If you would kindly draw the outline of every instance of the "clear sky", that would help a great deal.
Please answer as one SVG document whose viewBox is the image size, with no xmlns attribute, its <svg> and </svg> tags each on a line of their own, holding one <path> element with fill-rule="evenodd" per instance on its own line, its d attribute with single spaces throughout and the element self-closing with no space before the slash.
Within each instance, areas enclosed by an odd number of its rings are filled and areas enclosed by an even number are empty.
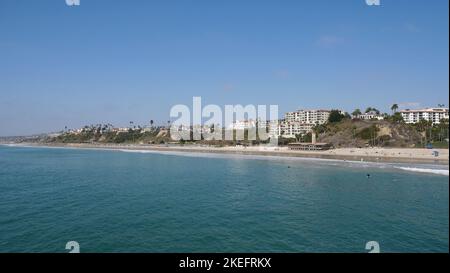
<svg viewBox="0 0 450 273">
<path fill-rule="evenodd" d="M 367 6 L 364 0 L 204 0 L 161 1 L 81 0 L 81 6 L 67 6 L 64 0 L 0 0 L 0 135 L 20 135 L 61 130 L 65 126 L 73 128 L 88 124 L 110 122 L 118 126 L 127 125 L 129 121 L 147 125 L 152 118 L 158 124 L 166 124 L 171 106 L 178 104 L 192 105 L 192 96 L 201 96 L 204 104 L 278 104 L 281 113 L 301 108 L 339 108 L 347 111 L 372 106 L 387 112 L 393 103 L 399 103 L 401 108 L 415 108 L 448 104 L 449 96 L 449 17 L 447 0 L 381 0 L 381 6 Z"/>
</svg>

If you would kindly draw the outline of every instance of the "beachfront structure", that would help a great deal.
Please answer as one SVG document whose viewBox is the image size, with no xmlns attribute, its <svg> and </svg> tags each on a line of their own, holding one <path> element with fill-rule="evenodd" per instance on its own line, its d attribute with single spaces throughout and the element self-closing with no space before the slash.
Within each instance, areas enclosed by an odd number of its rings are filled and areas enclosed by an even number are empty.
<svg viewBox="0 0 450 273">
<path fill-rule="evenodd" d="M 430 121 L 434 124 L 439 124 L 442 119 L 449 119 L 449 108 L 425 108 L 427 109 L 422 109 L 412 110 L 408 109 L 402 110 L 400 112 L 406 124 L 413 124 L 418 122 L 423 119 L 423 120 Z"/>
<path fill-rule="evenodd" d="M 320 143 L 316 142 L 316 134 L 314 133 L 312 133 L 312 139 L 311 143 L 300 142 L 292 143 L 288 144 L 288 148 L 291 150 L 307 150 L 311 151 L 328 150 L 332 148 L 332 145 L 329 143 Z"/>
<path fill-rule="evenodd" d="M 291 143 L 287 145 L 290 150 L 302 150 L 313 151 L 328 150 L 332 148 L 332 145 L 328 143 Z"/>
<path fill-rule="evenodd" d="M 384 118 L 383 116 L 378 113 L 374 111 L 370 111 L 363 114 L 354 116 L 352 117 L 355 118 L 365 120 L 383 120 Z"/>
</svg>

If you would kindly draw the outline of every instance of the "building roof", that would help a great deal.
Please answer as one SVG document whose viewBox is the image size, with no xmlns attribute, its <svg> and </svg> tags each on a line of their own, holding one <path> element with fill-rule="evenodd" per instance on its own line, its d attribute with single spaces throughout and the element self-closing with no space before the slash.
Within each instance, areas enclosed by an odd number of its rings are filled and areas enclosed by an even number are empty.
<svg viewBox="0 0 450 273">
<path fill-rule="evenodd" d="M 449 111 L 449 108 L 427 108 L 423 109 L 407 109 L 399 111 L 402 113 L 421 112 L 442 112 L 444 113 Z"/>
<path fill-rule="evenodd" d="M 312 143 L 296 142 L 294 143 L 288 143 L 288 147 L 290 145 L 300 145 L 298 146 L 313 145 L 321 146 L 328 145 L 332 145 L 329 143 L 319 143 L 321 142 Z"/>
<path fill-rule="evenodd" d="M 300 111 L 307 112 L 331 112 L 331 110 L 325 109 L 299 109 L 293 112 L 302 112 Z"/>
</svg>

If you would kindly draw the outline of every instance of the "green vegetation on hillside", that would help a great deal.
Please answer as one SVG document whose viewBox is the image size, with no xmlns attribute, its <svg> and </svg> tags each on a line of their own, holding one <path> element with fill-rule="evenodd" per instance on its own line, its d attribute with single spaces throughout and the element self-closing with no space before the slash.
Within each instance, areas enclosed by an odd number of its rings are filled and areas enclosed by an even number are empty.
<svg viewBox="0 0 450 273">
<path fill-rule="evenodd" d="M 144 130 L 141 128 L 131 128 L 126 131 L 110 131 L 102 130 L 101 127 L 91 126 L 93 127 L 85 127 L 82 132 L 66 132 L 56 137 L 49 139 L 48 142 L 65 143 L 126 143 L 155 144 L 164 143 L 170 141 L 169 132 L 156 128 L 149 130 Z"/>
<path fill-rule="evenodd" d="M 367 120 L 351 119 L 345 118 L 338 122 L 329 122 L 323 125 L 318 125 L 313 129 L 318 136 L 318 141 L 330 143 L 337 147 L 364 147 L 368 146 L 391 147 L 425 147 L 430 144 L 434 147 L 443 147 L 448 148 L 449 125 L 448 120 L 442 120 L 440 124 L 434 125 L 430 122 L 423 120 L 416 124 L 404 124 L 402 117 L 397 112 L 393 115 L 388 117 L 384 120 Z"/>
<path fill-rule="evenodd" d="M 440 124 L 434 125 L 430 122 L 422 120 L 416 124 L 405 124 L 401 115 L 396 110 L 393 104 L 393 115 L 384 115 L 384 120 L 361 120 L 356 118 L 352 119 L 348 113 L 343 114 L 339 111 L 332 110 L 327 123 L 315 126 L 313 130 L 317 137 L 317 141 L 329 143 L 336 147 L 366 147 L 370 146 L 385 147 L 425 147 L 448 148 L 449 126 L 449 120 L 442 120 Z M 172 143 L 176 142 L 180 144 L 201 144 L 217 146 L 242 145 L 256 145 L 270 142 L 258 140 L 248 140 L 249 130 L 244 130 L 243 134 L 245 140 L 237 141 L 211 140 L 193 140 L 192 131 L 189 139 L 174 141 L 170 136 L 169 130 L 161 127 L 153 127 L 144 129 L 138 126 L 123 130 L 112 129 L 112 125 L 98 125 L 94 126 L 85 126 L 82 130 L 75 132 L 65 132 L 57 136 L 39 140 L 43 142 L 64 143 L 106 143 L 129 144 L 153 144 Z M 312 133 L 294 135 L 296 138 L 279 138 L 279 145 L 285 145 L 292 142 L 312 142 Z M 361 110 L 357 109 L 352 114 L 359 114 Z M 233 133 L 235 140 L 237 133 L 235 129 Z M 370 107 L 370 111 L 377 110 Z"/>
</svg>

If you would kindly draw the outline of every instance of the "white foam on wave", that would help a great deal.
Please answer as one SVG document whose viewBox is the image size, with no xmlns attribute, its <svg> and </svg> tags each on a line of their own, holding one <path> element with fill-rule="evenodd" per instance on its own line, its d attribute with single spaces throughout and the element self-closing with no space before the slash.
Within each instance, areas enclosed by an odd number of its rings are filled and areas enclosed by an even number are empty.
<svg viewBox="0 0 450 273">
<path fill-rule="evenodd" d="M 340 166 L 363 168 L 373 168 L 388 169 L 390 168 L 399 169 L 412 172 L 433 174 L 449 176 L 449 170 L 443 169 L 437 169 L 439 167 L 435 165 L 436 169 L 429 168 L 421 165 L 398 166 L 398 163 L 387 163 L 364 161 L 365 162 L 347 160 L 337 159 L 314 158 L 300 157 L 260 155 L 231 154 L 213 153 L 192 152 L 180 151 L 169 151 L 147 150 L 140 150 L 120 149 L 119 151 L 131 153 L 141 153 L 160 154 L 190 157 L 219 158 L 226 159 L 257 160 L 286 161 L 311 162 L 321 163 L 321 165 Z"/>
<path fill-rule="evenodd" d="M 146 150 L 138 150 L 122 149 L 117 149 L 118 151 L 132 153 L 151 153 L 154 151 Z M 113 149 L 105 149 L 108 150 L 115 150 Z"/>
<path fill-rule="evenodd" d="M 338 159 L 328 159 L 324 158 L 304 157 L 286 156 L 266 155 L 258 155 L 230 153 L 210 152 L 184 151 L 151 150 L 125 149 L 110 149 L 113 150 L 130 153 L 148 153 L 155 154 L 172 155 L 188 157 L 197 157 L 212 158 L 233 159 L 256 160 L 291 161 L 307 161 L 332 162 L 337 162 L 335 163 L 344 162 L 352 162 L 350 161 L 345 161 Z"/>
<path fill-rule="evenodd" d="M 429 173 L 442 175 L 449 176 L 449 170 L 437 169 L 422 168 L 410 167 L 394 167 L 400 169 L 407 171 L 425 173 Z"/>
<path fill-rule="evenodd" d="M 364 162 L 359 161 L 336 159 L 305 157 L 283 156 L 260 155 L 217 153 L 186 151 L 149 150 L 137 149 L 98 148 L 88 148 L 91 150 L 116 151 L 130 153 L 153 154 L 172 155 L 176 156 L 193 157 L 215 158 L 245 160 L 254 160 L 287 161 L 310 162 L 322 163 L 319 165 L 324 165 L 363 168 L 373 168 L 388 169 L 392 168 L 407 171 L 419 173 L 424 173 L 449 176 L 449 169 L 440 169 L 441 166 L 431 165 L 430 167 L 422 165 L 406 165 L 402 163 L 391 163 L 363 161 Z M 87 148 L 71 147 L 60 147 L 38 146 L 29 146 L 21 144 L 7 144 L 3 146 L 19 147 L 40 148 L 73 149 L 85 149 Z"/>
<path fill-rule="evenodd" d="M 18 144 L 6 143 L 0 143 L 0 146 L 14 147 L 18 147 L 19 145 L 19 147 L 23 145 Z"/>
</svg>

